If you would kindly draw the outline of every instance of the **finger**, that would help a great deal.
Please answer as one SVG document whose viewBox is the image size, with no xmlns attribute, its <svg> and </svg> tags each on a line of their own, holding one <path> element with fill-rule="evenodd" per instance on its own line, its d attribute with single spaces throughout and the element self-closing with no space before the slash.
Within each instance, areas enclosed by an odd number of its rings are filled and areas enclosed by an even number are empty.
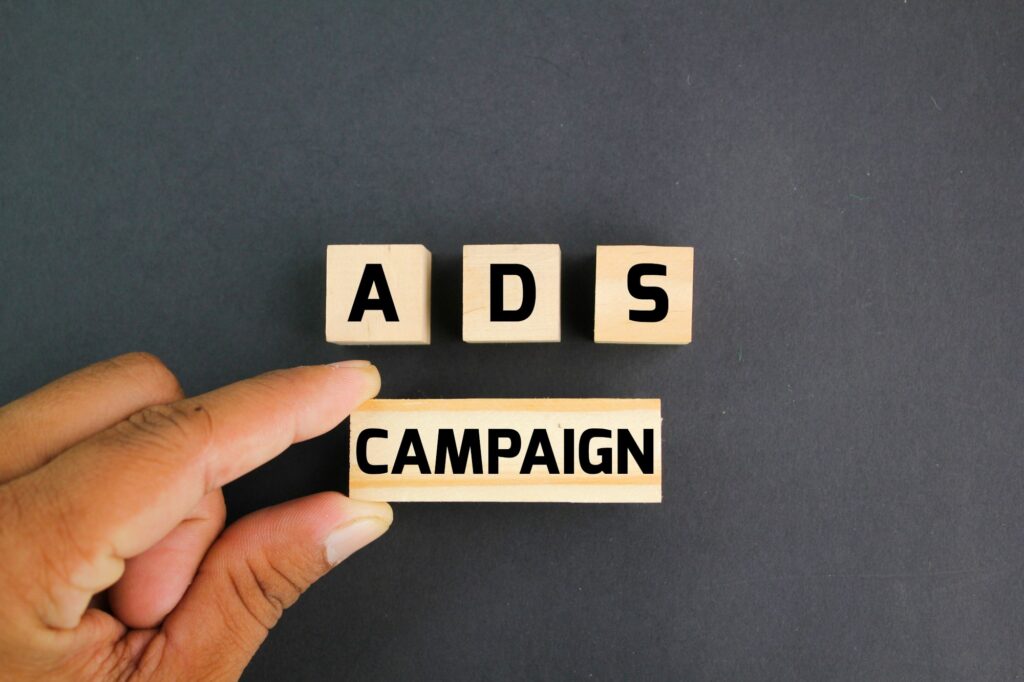
<svg viewBox="0 0 1024 682">
<path fill-rule="evenodd" d="M 322 493 L 256 512 L 231 526 L 213 546 L 179 607 L 168 616 L 153 648 L 161 653 L 161 665 L 183 679 L 236 679 L 285 609 L 292 604 L 309 586 L 332 567 L 384 533 L 392 522 L 392 511 L 386 503 L 352 501 L 338 493 Z"/>
<path fill-rule="evenodd" d="M 166 536 L 143 553 L 128 560 L 122 577 L 108 592 L 110 609 L 121 622 L 132 628 L 151 628 L 157 626 L 178 603 L 192 581 L 203 557 L 223 528 L 225 517 L 225 506 L 222 491 L 217 489 L 204 496 L 197 507 Z"/>
<path fill-rule="evenodd" d="M 130 353 L 97 363 L 72 373 L 0 408 L 0 483 L 34 470 L 70 446 L 105 429 L 144 408 L 181 399 L 183 395 L 177 379 L 157 357 L 146 353 Z"/>
<path fill-rule="evenodd" d="M 66 451 L 45 466 L 4 486 L 27 516 L 11 536 L 34 550 L 16 552 L 26 574 L 35 577 L 38 588 L 27 596 L 41 621 L 49 627 L 74 627 L 92 595 L 111 586 L 122 576 L 124 560 L 140 554 L 170 532 L 198 503 L 203 496 L 274 457 L 292 443 L 320 435 L 339 423 L 353 408 L 378 392 L 380 379 L 376 369 L 368 363 L 305 367 L 273 372 L 169 405 L 149 408 Z"/>
</svg>

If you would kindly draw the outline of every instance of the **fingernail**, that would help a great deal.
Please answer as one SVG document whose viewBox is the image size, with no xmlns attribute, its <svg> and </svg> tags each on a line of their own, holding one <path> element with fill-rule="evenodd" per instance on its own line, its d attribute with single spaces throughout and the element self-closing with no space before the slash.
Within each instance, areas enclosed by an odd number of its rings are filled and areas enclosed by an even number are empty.
<svg viewBox="0 0 1024 682">
<path fill-rule="evenodd" d="M 362 375 L 364 382 L 362 388 L 362 394 L 358 402 L 361 403 L 374 397 L 379 393 L 381 382 L 379 371 L 371 362 L 364 360 L 347 360 L 342 362 L 331 363 L 329 366 L 333 368 L 357 372 Z"/>
<path fill-rule="evenodd" d="M 333 567 L 339 564 L 357 551 L 378 538 L 386 532 L 390 526 L 391 519 L 378 516 L 370 516 L 353 519 L 332 531 L 325 540 L 325 554 L 328 564 Z"/>
<path fill-rule="evenodd" d="M 367 360 L 362 360 L 355 359 L 351 360 L 348 360 L 331 363 L 331 367 L 350 368 L 359 368 L 372 366 L 371 362 Z"/>
</svg>

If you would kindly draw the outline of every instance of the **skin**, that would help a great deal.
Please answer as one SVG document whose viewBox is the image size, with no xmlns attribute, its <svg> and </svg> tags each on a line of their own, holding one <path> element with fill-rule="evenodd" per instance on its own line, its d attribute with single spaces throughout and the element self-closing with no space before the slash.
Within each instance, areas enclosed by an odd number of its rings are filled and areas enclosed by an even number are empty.
<svg viewBox="0 0 1024 682">
<path fill-rule="evenodd" d="M 255 512 L 226 528 L 222 486 L 273 458 L 292 444 L 327 432 L 380 389 L 380 376 L 372 365 L 360 361 L 276 371 L 187 399 L 174 376 L 155 356 L 135 352 L 72 373 L 0 409 L 0 643 L 2 679 L 145 680 L 236 680 L 285 608 L 323 573 L 388 530 L 393 516 L 387 504 L 353 501 L 338 493 L 321 493 Z"/>
</svg>

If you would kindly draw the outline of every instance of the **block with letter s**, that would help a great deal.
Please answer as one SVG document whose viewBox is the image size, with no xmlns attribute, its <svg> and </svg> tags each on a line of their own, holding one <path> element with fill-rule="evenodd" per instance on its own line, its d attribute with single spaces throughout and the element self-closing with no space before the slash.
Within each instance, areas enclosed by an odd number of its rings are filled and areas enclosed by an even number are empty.
<svg viewBox="0 0 1024 682">
<path fill-rule="evenodd" d="M 691 342 L 692 332 L 693 271 L 694 253 L 693 247 L 667 246 L 597 246 L 595 300 L 594 341 L 599 343 L 642 344 L 687 344 Z"/>
</svg>

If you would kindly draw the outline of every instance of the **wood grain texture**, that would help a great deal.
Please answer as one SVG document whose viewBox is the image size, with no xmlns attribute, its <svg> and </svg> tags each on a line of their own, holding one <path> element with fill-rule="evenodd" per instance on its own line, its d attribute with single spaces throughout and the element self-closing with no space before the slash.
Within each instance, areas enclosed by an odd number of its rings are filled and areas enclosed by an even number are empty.
<svg viewBox="0 0 1024 682">
<path fill-rule="evenodd" d="M 354 499 L 398 501 L 585 502 L 653 503 L 661 501 L 661 407 L 658 399 L 465 399 L 457 400 L 371 400 L 351 415 L 349 494 Z M 480 469 L 475 468 L 468 453 L 465 473 L 455 473 L 450 459 L 439 474 L 438 442 L 443 429 L 452 429 L 456 448 L 467 443 L 467 430 L 480 430 Z M 489 470 L 490 454 L 487 434 L 510 428 L 519 434 L 521 447 L 515 456 L 497 458 L 497 470 Z M 431 471 L 407 464 L 398 474 L 394 471 L 402 444 L 411 430 L 416 432 Z M 535 466 L 527 473 L 522 473 L 531 438 L 547 438 L 558 473 L 545 466 Z M 620 444 L 618 433 L 625 432 L 635 444 L 650 444 L 649 473 Z M 358 441 L 363 432 L 379 434 L 364 443 L 366 466 L 387 467 L 387 473 L 366 473 L 357 460 Z M 585 456 L 592 465 L 608 457 L 610 472 L 585 473 L 581 460 Z M 596 437 L 584 449 L 581 436 L 589 429 L 607 429 L 611 437 Z M 500 439 L 501 448 L 510 446 L 508 439 Z M 607 455 L 598 452 L 608 447 Z M 567 457 L 566 442 L 571 443 Z"/>
<path fill-rule="evenodd" d="M 692 337 L 693 271 L 694 253 L 693 247 L 659 246 L 603 246 L 597 246 L 596 269 L 594 339 L 597 343 L 644 344 L 690 344 Z M 638 299 L 631 295 L 628 286 L 628 274 L 631 267 L 641 263 L 663 264 L 666 268 L 665 276 L 646 275 L 642 280 L 643 285 L 662 288 L 668 296 L 668 315 L 658 322 L 646 322 L 630 320 L 630 310 L 650 310 L 653 305 L 650 300 Z"/>
<path fill-rule="evenodd" d="M 400 344 L 430 344 L 430 302 L 431 254 L 423 245 L 391 244 L 387 245 L 328 245 L 327 250 L 326 328 L 326 340 L 333 343 L 348 345 Z M 380 310 L 367 310 L 359 321 L 348 321 L 360 281 L 368 264 L 381 264 L 398 316 L 398 321 L 388 321 Z M 374 289 L 373 296 L 377 298 L 381 294 Z"/>
<path fill-rule="evenodd" d="M 558 244 L 522 244 L 518 245 L 465 245 L 463 249 L 463 340 L 470 343 L 557 342 L 561 340 L 561 252 Z M 522 264 L 530 269 L 536 283 L 536 302 L 532 315 L 521 321 L 491 321 L 491 294 L 490 269 L 493 264 Z M 504 305 L 511 310 L 517 308 L 524 297 L 520 278 L 510 276 L 505 279 L 503 290 Z"/>
</svg>

